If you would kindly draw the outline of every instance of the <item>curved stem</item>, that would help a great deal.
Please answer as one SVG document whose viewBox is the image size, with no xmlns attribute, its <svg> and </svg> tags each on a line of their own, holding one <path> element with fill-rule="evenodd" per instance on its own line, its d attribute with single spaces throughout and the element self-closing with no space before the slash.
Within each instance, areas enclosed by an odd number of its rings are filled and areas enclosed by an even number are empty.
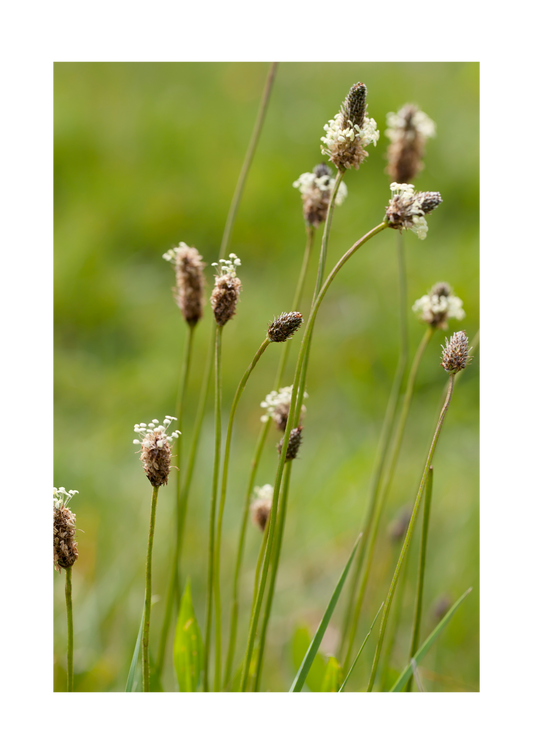
<svg viewBox="0 0 533 754">
<path fill-rule="evenodd" d="M 142 670 L 143 692 L 150 692 L 150 686 L 149 645 L 149 637 L 151 605 L 152 556 L 156 511 L 159 487 L 152 486 L 152 495 L 148 543 L 146 565 L 146 575 L 145 596 L 144 619 L 142 647 Z"/>
<path fill-rule="evenodd" d="M 73 692 L 73 620 L 72 597 L 72 567 L 65 568 L 65 592 L 67 619 L 67 692 Z"/>
<path fill-rule="evenodd" d="M 454 374 L 449 376 L 448 390 L 445 403 L 441 411 L 428 454 L 407 532 L 385 603 L 381 624 L 367 691 L 372 691 L 383 643 L 388 616 L 402 565 L 410 544 L 419 507 L 427 477 L 442 427 L 444 419 L 450 404 L 454 386 Z"/>
<path fill-rule="evenodd" d="M 265 563 L 262 574 L 256 601 L 252 609 L 246 652 L 241 681 L 241 691 L 246 688 L 253 649 L 253 645 L 263 597 L 273 544 L 273 534 L 275 529 L 282 474 L 291 430 L 294 425 L 296 412 L 297 386 L 302 393 L 303 399 L 303 386 L 301 380 L 303 365 L 310 341 L 315 320 L 321 303 L 326 293 L 339 271 L 353 254 L 365 243 L 387 227 L 383 221 L 355 243 L 341 258 L 337 263 L 326 280 L 317 296 L 312 308 L 300 347 L 294 381 L 290 408 L 275 480 L 272 507 L 270 516 L 271 520 L 265 555 Z"/>
<path fill-rule="evenodd" d="M 225 450 L 223 465 L 219 508 L 215 544 L 214 573 L 215 630 L 215 675 L 214 690 L 220 692 L 221 672 L 222 639 L 221 616 L 220 571 L 220 559 L 222 524 L 226 495 L 232 434 L 235 415 L 237 407 L 250 375 L 262 355 L 271 341 L 267 337 L 262 343 L 240 381 L 235 394 L 230 411 L 227 430 Z"/>
<path fill-rule="evenodd" d="M 216 324 L 215 345 L 215 404 L 214 408 L 215 420 L 215 445 L 211 499 L 210 505 L 209 528 L 208 573 L 206 620 L 204 664 L 204 692 L 209 691 L 209 677 L 208 679 L 212 614 L 215 541 L 216 504 L 217 495 L 220 459 L 221 439 L 221 352 L 222 326 Z"/>
</svg>

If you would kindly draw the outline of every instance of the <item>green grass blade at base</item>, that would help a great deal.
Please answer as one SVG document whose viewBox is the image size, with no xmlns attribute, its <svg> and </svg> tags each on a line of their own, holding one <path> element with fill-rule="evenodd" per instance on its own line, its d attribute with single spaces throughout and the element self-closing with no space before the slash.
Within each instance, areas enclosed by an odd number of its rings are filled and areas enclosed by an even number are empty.
<svg viewBox="0 0 533 754">
<path fill-rule="evenodd" d="M 180 605 L 180 609 L 176 628 L 174 646 L 174 664 L 180 692 L 196 692 L 198 685 L 203 665 L 203 644 L 200 629 L 194 612 L 191 594 L 190 581 L 189 578 Z"/>
<path fill-rule="evenodd" d="M 302 663 L 290 689 L 290 692 L 300 692 L 305 682 L 307 675 L 320 646 L 322 640 L 342 590 L 361 538 L 363 534 L 359 534 L 342 574 L 339 580 L 320 624 L 310 645 Z"/>
<path fill-rule="evenodd" d="M 144 619 L 144 608 L 143 610 L 139 630 L 129 671 L 127 679 L 125 691 L 128 692 L 132 692 L 135 676 L 135 672 L 137 667 L 141 644 L 142 633 L 143 629 Z"/>
<path fill-rule="evenodd" d="M 339 693 L 343 691 L 360 656 L 369 638 L 373 628 L 382 609 L 384 605 L 384 601 L 380 607 L 362 644 L 348 672 L 344 681 L 339 689 Z"/>
<path fill-rule="evenodd" d="M 338 692 L 340 688 L 342 669 L 337 660 L 334 656 L 330 656 L 327 663 L 321 688 L 321 692 Z"/>
<path fill-rule="evenodd" d="M 472 590 L 471 586 L 456 602 L 450 609 L 434 630 L 429 636 L 416 653 L 413 659 L 415 667 L 419 665 L 420 662 L 431 647 L 451 618 L 453 614 Z M 400 692 L 403 688 L 413 673 L 413 665 L 411 661 L 404 670 L 390 691 L 393 692 Z"/>
</svg>

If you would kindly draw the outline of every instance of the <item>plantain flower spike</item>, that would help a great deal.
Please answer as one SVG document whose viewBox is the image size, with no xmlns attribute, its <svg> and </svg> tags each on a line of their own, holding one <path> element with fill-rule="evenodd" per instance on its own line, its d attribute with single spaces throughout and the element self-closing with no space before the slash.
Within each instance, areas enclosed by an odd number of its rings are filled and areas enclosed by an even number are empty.
<svg viewBox="0 0 533 754">
<path fill-rule="evenodd" d="M 379 136 L 375 120 L 366 115 L 366 86 L 360 82 L 352 86 L 337 115 L 324 126 L 327 135 L 322 137 L 321 151 L 340 169 L 346 170 L 350 168 L 358 169 L 363 160 L 369 155 L 364 148 L 372 143 L 375 147 Z"/>
<path fill-rule="evenodd" d="M 56 571 L 60 573 L 62 568 L 68 569 L 75 563 L 78 558 L 77 542 L 75 541 L 76 531 L 76 516 L 67 505 L 71 499 L 79 491 L 75 490 L 66 491 L 64 487 L 57 488 L 53 487 L 53 505 L 54 521 L 53 525 L 54 543 L 54 567 Z"/>
<path fill-rule="evenodd" d="M 250 507 L 253 523 L 262 531 L 264 531 L 269 518 L 272 506 L 272 502 L 274 489 L 269 483 L 261 487 L 256 486 L 254 489 L 255 499 Z"/>
<path fill-rule="evenodd" d="M 303 427 L 300 425 L 291 430 L 286 453 L 285 461 L 291 461 L 296 459 L 302 440 L 302 433 Z M 283 441 L 283 437 L 278 444 L 278 452 L 281 456 Z"/>
<path fill-rule="evenodd" d="M 297 312 L 292 312 L 288 313 L 283 313 L 270 324 L 267 333 L 270 342 L 284 342 L 292 338 L 292 335 L 299 329 L 303 322 L 301 313 Z"/>
<path fill-rule="evenodd" d="M 428 227 L 425 216 L 435 209 L 442 201 L 440 193 L 436 192 L 415 192 L 413 184 L 401 184 L 393 182 L 390 186 L 392 193 L 392 197 L 386 209 L 385 221 L 388 227 L 400 230 L 405 229 L 412 230 L 421 241 L 427 237 Z"/>
<path fill-rule="evenodd" d="M 406 104 L 396 113 L 387 113 L 387 127 L 385 134 L 391 141 L 387 151 L 388 163 L 386 171 L 395 183 L 410 183 L 424 167 L 422 160 L 425 148 L 426 140 L 435 136 L 435 123 L 414 104 Z"/>
<path fill-rule="evenodd" d="M 446 345 L 442 347 L 442 359 L 441 366 L 450 374 L 454 375 L 466 368 L 470 360 L 470 350 L 468 346 L 468 337 L 464 331 L 460 331 L 453 334 L 449 340 L 446 337 Z"/>
<path fill-rule="evenodd" d="M 278 430 L 285 431 L 291 403 L 292 393 L 292 386 L 282 388 L 278 391 L 273 391 L 266 396 L 265 400 L 260 403 L 261 407 L 268 410 L 261 418 L 261 422 L 266 422 L 271 418 L 274 422 Z M 299 424 L 301 424 L 307 408 L 302 404 Z M 308 397 L 307 392 L 304 392 L 304 398 Z"/>
<path fill-rule="evenodd" d="M 187 246 L 184 242 L 180 242 L 178 247 L 173 248 L 163 254 L 163 258 L 175 266 L 176 286 L 173 290 L 175 300 L 185 320 L 189 326 L 194 327 L 202 317 L 203 311 L 203 298 L 205 282 L 203 271 L 205 264 L 196 248 Z"/>
<path fill-rule="evenodd" d="M 219 263 L 213 263 L 212 266 L 217 268 L 217 272 L 215 275 L 215 285 L 210 300 L 211 305 L 217 325 L 223 326 L 236 314 L 236 306 L 242 287 L 241 281 L 236 274 L 236 268 L 241 265 L 241 260 L 234 254 L 230 254 L 228 261 L 221 259 Z"/>
<path fill-rule="evenodd" d="M 159 487 L 167 484 L 171 466 L 171 442 L 181 434 L 179 430 L 175 430 L 168 436 L 167 431 L 172 421 L 177 421 L 176 417 L 166 416 L 162 424 L 156 419 L 148 424 L 142 423 L 134 425 L 134 432 L 140 435 L 141 439 L 134 439 L 132 444 L 141 445 L 141 454 L 140 459 L 143 465 L 146 476 L 153 487 Z"/>
<path fill-rule="evenodd" d="M 439 282 L 432 287 L 428 294 L 415 301 L 412 309 L 419 317 L 419 319 L 432 327 L 445 330 L 448 326 L 448 320 L 452 318 L 459 320 L 463 319 L 466 315 L 462 307 L 464 302 L 459 298 L 453 295 L 452 289 L 447 282 Z"/>
<path fill-rule="evenodd" d="M 331 168 L 323 162 L 313 168 L 312 172 L 303 173 L 292 185 L 301 192 L 303 205 L 303 213 L 306 224 L 316 228 L 325 221 L 331 198 L 331 193 L 335 181 Z M 347 185 L 342 181 L 339 186 L 335 199 L 335 206 L 340 206 L 344 201 L 347 195 Z"/>
</svg>

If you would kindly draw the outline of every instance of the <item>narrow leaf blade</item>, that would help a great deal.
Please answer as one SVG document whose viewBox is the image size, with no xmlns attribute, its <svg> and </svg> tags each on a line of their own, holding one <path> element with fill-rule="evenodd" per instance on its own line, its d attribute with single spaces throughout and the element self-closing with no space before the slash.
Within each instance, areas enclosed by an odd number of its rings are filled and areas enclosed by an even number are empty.
<svg viewBox="0 0 533 754">
<path fill-rule="evenodd" d="M 144 608 L 137 637 L 133 655 L 127 679 L 125 691 L 128 692 L 132 692 L 135 676 L 135 672 L 137 667 L 141 644 L 142 634 L 144 622 Z"/>
<path fill-rule="evenodd" d="M 189 579 L 180 604 L 180 610 L 176 627 L 174 646 L 174 664 L 180 691 L 185 692 L 195 692 L 198 686 L 201 671 L 203 664 L 203 644 L 199 626 L 193 608 Z"/>
<path fill-rule="evenodd" d="M 412 659 L 414 663 L 411 661 L 402 673 L 390 691 L 393 692 L 400 692 L 403 688 L 413 673 L 413 667 L 417 666 L 431 647 L 451 618 L 453 614 L 472 590 L 471 586 L 456 602 L 450 609 L 434 630 L 418 650 Z"/>
<path fill-rule="evenodd" d="M 340 687 L 341 677 L 342 670 L 337 660 L 334 656 L 330 656 L 327 663 L 321 689 L 322 692 L 338 692 Z"/>
<path fill-rule="evenodd" d="M 339 693 L 343 691 L 360 656 L 369 638 L 373 628 L 382 609 L 384 605 L 384 601 L 380 607 L 362 644 L 357 655 L 348 672 L 344 681 L 339 689 Z"/>
<path fill-rule="evenodd" d="M 297 671 L 301 665 L 312 639 L 310 632 L 306 626 L 299 626 L 294 633 L 292 641 L 292 658 L 295 671 Z M 320 692 L 326 669 L 326 661 L 322 654 L 318 652 L 309 670 L 306 680 L 306 684 L 311 692 Z"/>
<path fill-rule="evenodd" d="M 305 682 L 307 675 L 320 646 L 322 640 L 344 585 L 362 535 L 360 534 L 355 543 L 350 556 L 334 591 L 325 613 L 312 641 L 290 689 L 290 692 L 300 692 Z"/>
</svg>

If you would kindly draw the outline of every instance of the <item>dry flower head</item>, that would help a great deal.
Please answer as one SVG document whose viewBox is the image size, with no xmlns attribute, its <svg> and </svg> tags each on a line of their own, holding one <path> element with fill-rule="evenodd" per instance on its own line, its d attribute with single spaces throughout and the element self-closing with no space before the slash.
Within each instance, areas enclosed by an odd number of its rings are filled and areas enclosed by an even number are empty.
<svg viewBox="0 0 533 754">
<path fill-rule="evenodd" d="M 471 349 L 468 346 L 468 337 L 464 331 L 460 331 L 453 334 L 450 339 L 446 338 L 446 343 L 442 348 L 442 357 L 441 366 L 450 374 L 456 374 L 460 371 L 466 368 L 471 359 L 470 354 Z"/>
<path fill-rule="evenodd" d="M 321 150 L 323 154 L 327 155 L 337 168 L 346 170 L 352 167 L 358 169 L 361 163 L 368 155 L 364 148 L 372 143 L 376 145 L 379 135 L 375 120 L 366 116 L 366 86 L 360 82 L 352 86 L 337 115 L 324 126 L 326 136 L 321 137 Z"/>
<path fill-rule="evenodd" d="M 452 318 L 459 320 L 463 319 L 466 315 L 462 307 L 464 302 L 459 298 L 453 295 L 452 289 L 447 282 L 439 282 L 434 285 L 428 294 L 415 301 L 412 309 L 419 317 L 421 321 L 437 329 L 447 329 L 448 325 L 448 320 Z"/>
<path fill-rule="evenodd" d="M 331 193 L 335 181 L 331 169 L 324 162 L 314 167 L 313 171 L 301 174 L 297 180 L 292 183 L 293 187 L 299 189 L 302 195 L 303 213 L 306 223 L 317 228 L 326 218 L 331 198 Z M 347 195 L 347 185 L 342 181 L 339 186 L 335 199 L 335 206 L 340 206 L 344 201 Z"/>
<path fill-rule="evenodd" d="M 281 432 L 285 431 L 290 408 L 293 386 L 281 387 L 279 391 L 272 391 L 266 396 L 265 400 L 260 403 L 261 407 L 267 409 L 266 414 L 261 416 L 261 421 L 266 422 L 270 418 L 273 420 L 276 426 Z M 299 424 L 301 424 L 307 408 L 302 404 Z M 307 392 L 304 392 L 304 398 L 309 398 Z"/>
<path fill-rule="evenodd" d="M 384 134 L 392 141 L 387 150 L 388 164 L 386 171 L 396 183 L 410 183 L 424 167 L 422 161 L 427 138 L 435 137 L 435 123 L 415 105 L 407 104 L 396 113 L 387 113 L 387 128 Z"/>
<path fill-rule="evenodd" d="M 184 242 L 164 253 L 162 257 L 174 265 L 176 274 L 176 286 L 173 291 L 176 302 L 186 322 L 193 328 L 201 318 L 203 313 L 203 297 L 205 281 L 203 271 L 205 264 L 196 248 L 187 246 Z"/>
<path fill-rule="evenodd" d="M 236 306 L 242 287 L 241 281 L 236 274 L 236 268 L 241 265 L 241 260 L 234 254 L 229 254 L 229 260 L 221 260 L 217 263 L 213 263 L 212 266 L 217 268 L 217 272 L 215 275 L 215 285 L 210 300 L 211 305 L 217 325 L 223 326 L 236 314 Z"/>
<path fill-rule="evenodd" d="M 75 490 L 66 491 L 64 487 L 57 488 L 53 487 L 53 503 L 54 521 L 53 525 L 54 533 L 54 567 L 56 571 L 60 573 L 62 568 L 71 568 L 78 558 L 77 542 L 75 541 L 76 529 L 76 516 L 67 505 L 71 499 L 79 491 Z"/>
<path fill-rule="evenodd" d="M 270 515 L 272 504 L 274 489 L 269 483 L 261 487 L 257 486 L 254 489 L 255 498 L 250 507 L 253 523 L 262 531 L 264 531 Z"/>
<path fill-rule="evenodd" d="M 415 192 L 413 185 L 393 182 L 390 186 L 392 197 L 386 209 L 385 221 L 390 228 L 401 230 L 405 229 L 412 230 L 421 241 L 427 237 L 428 227 L 425 217 L 443 201 L 438 192 Z"/>
<path fill-rule="evenodd" d="M 141 454 L 140 459 L 143 464 L 145 474 L 153 487 L 159 487 L 167 484 L 171 466 L 171 451 L 170 442 L 178 438 L 181 433 L 177 429 L 168 436 L 167 431 L 172 421 L 177 421 L 176 417 L 166 416 L 162 424 L 156 419 L 149 423 L 142 423 L 134 425 L 134 432 L 140 435 L 141 439 L 134 439 L 132 444 L 141 445 Z"/>
</svg>

